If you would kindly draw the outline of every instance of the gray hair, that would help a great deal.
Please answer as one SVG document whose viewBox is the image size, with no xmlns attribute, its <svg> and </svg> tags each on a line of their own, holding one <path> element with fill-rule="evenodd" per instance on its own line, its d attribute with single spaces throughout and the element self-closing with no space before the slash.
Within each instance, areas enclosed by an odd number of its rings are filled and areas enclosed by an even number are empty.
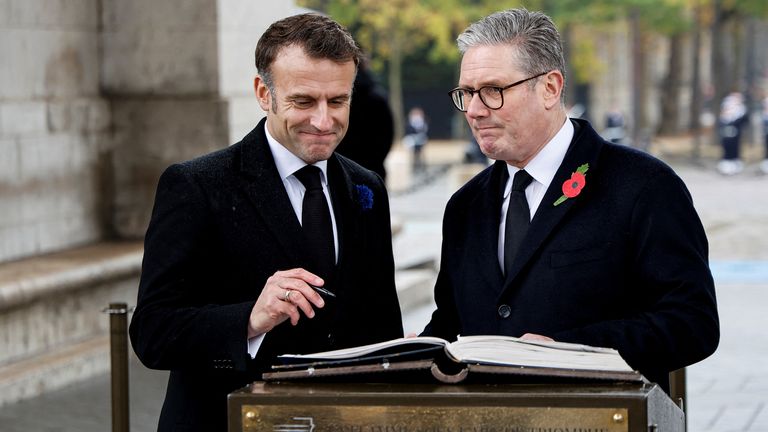
<svg viewBox="0 0 768 432">
<path fill-rule="evenodd" d="M 560 71 L 565 79 L 565 64 L 561 39 L 559 32 L 550 17 L 542 13 L 521 8 L 501 11 L 485 17 L 469 26 L 457 39 L 458 48 L 462 55 L 470 48 L 478 46 L 501 45 L 508 45 L 514 50 L 520 70 L 530 76 L 554 70 Z"/>
</svg>

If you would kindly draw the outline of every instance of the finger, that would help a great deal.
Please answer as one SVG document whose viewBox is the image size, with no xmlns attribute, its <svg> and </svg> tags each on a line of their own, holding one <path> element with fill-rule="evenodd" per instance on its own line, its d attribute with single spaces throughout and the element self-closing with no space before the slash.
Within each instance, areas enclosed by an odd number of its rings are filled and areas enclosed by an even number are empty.
<svg viewBox="0 0 768 432">
<path fill-rule="evenodd" d="M 292 304 L 288 302 L 283 302 L 284 315 L 287 315 L 290 321 L 293 326 L 297 325 L 300 318 L 300 315 L 296 307 Z"/>
<path fill-rule="evenodd" d="M 314 280 L 322 285 L 323 280 L 300 268 L 290 270 L 279 271 L 274 274 L 268 279 L 262 294 L 269 293 L 268 295 L 277 297 L 280 301 L 285 301 L 285 290 L 292 290 L 301 292 L 303 296 L 317 307 L 323 307 L 325 302 L 320 295 L 313 290 L 305 279 Z"/>
<path fill-rule="evenodd" d="M 302 268 L 294 268 L 288 270 L 278 271 L 273 275 L 280 278 L 295 279 L 300 279 L 309 284 L 318 286 L 322 286 L 324 283 L 323 279 L 316 275 Z"/>
<path fill-rule="evenodd" d="M 321 308 L 325 306 L 325 301 L 309 284 L 302 280 L 293 278 L 280 280 L 280 287 L 283 289 L 289 289 L 296 292 L 294 295 L 300 294 L 303 298 L 307 300 L 315 306 Z"/>
<path fill-rule="evenodd" d="M 316 315 L 312 305 L 303 294 L 303 293 L 297 290 L 291 290 L 287 301 L 288 301 L 294 305 L 304 313 L 308 318 L 312 318 Z"/>
</svg>

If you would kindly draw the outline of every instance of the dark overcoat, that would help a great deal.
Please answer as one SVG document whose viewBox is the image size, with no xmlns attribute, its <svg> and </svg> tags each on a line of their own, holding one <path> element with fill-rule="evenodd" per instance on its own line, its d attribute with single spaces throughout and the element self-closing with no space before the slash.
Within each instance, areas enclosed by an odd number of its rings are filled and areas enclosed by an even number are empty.
<svg viewBox="0 0 768 432">
<path fill-rule="evenodd" d="M 648 154 L 604 141 L 584 120 L 573 120 L 576 131 L 565 157 L 534 216 L 510 274 L 504 276 L 497 257 L 503 186 L 508 178 L 506 164 L 501 160 L 477 175 L 452 196 L 445 210 L 440 272 L 434 289 L 437 308 L 423 334 L 454 340 L 457 335 L 499 334 L 519 337 L 526 333 L 538 333 L 561 341 L 615 348 L 630 365 L 668 390 L 668 373 L 711 355 L 719 343 L 719 325 L 713 280 L 708 265 L 708 241 L 686 186 L 670 167 Z M 562 184 L 583 164 L 589 164 L 585 185 L 579 195 L 554 206 L 563 193 Z"/>
<path fill-rule="evenodd" d="M 259 379 L 279 354 L 316 352 L 371 343 L 401 337 L 403 329 L 395 285 L 388 196 L 380 176 L 335 153 L 328 161 L 328 179 L 338 230 L 339 254 L 335 277 L 326 285 L 336 293 L 312 320 L 302 315 L 297 327 L 287 321 L 268 332 L 254 360 L 247 354 L 247 329 L 250 312 L 267 279 L 277 271 L 306 266 L 308 258 L 302 231 L 268 146 L 263 121 L 238 144 L 194 160 L 169 167 L 160 178 L 151 220 L 145 239 L 145 251 L 137 305 L 130 327 L 131 342 L 140 360 L 150 368 L 171 370 L 159 431 L 226 430 L 226 394 Z"/>
</svg>

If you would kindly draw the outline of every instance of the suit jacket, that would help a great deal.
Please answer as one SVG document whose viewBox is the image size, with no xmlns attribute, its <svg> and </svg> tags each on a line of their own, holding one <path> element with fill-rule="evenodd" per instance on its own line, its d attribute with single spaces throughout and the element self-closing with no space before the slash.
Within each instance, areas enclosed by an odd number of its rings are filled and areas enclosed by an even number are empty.
<svg viewBox="0 0 768 432">
<path fill-rule="evenodd" d="M 169 167 L 160 178 L 151 221 L 145 239 L 145 252 L 137 305 L 130 327 L 130 336 L 137 355 L 147 367 L 171 371 L 159 425 L 159 430 L 226 430 L 226 394 L 259 379 L 279 354 L 315 352 L 376 342 L 403 336 L 402 322 L 395 286 L 388 198 L 381 178 L 338 154 L 328 160 L 328 177 L 339 237 L 339 254 L 335 278 L 325 286 L 337 293 L 312 320 L 303 315 L 296 327 L 286 321 L 268 332 L 254 360 L 247 354 L 247 328 L 250 312 L 267 279 L 277 271 L 303 266 L 308 262 L 300 226 L 268 146 L 263 121 L 238 144 L 194 160 Z"/>
<path fill-rule="evenodd" d="M 616 348 L 629 364 L 668 391 L 668 373 L 707 357 L 715 350 L 719 340 L 719 326 L 713 280 L 708 265 L 708 242 L 690 195 L 681 179 L 666 164 L 644 153 L 604 141 L 584 120 L 574 120 L 576 131 L 566 155 L 542 201 L 521 244 L 512 272 L 505 276 L 496 259 L 504 180 L 508 177 L 505 163 L 501 160 L 477 175 L 451 197 L 445 209 L 441 266 L 435 288 L 436 310 L 423 333 L 453 340 L 459 335 L 499 334 L 519 337 L 528 332 L 550 336 L 556 340 Z M 554 203 L 562 194 L 562 185 L 583 163 L 589 163 L 585 185 L 580 194 L 554 207 Z"/>
</svg>

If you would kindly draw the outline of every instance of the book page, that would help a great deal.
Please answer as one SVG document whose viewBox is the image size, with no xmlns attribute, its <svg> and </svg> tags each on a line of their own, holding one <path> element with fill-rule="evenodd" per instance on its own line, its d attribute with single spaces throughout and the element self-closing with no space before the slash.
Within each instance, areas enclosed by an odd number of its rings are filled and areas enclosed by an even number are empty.
<svg viewBox="0 0 768 432">
<path fill-rule="evenodd" d="M 446 351 L 454 360 L 464 363 L 473 363 L 501 365 L 571 369 L 617 371 L 634 371 L 631 367 L 624 361 L 616 350 L 612 349 L 560 342 L 534 341 L 524 341 L 517 338 L 504 336 L 466 336 L 447 346 Z"/>
<path fill-rule="evenodd" d="M 287 354 L 279 356 L 280 359 L 289 360 L 329 360 L 348 359 L 367 356 L 382 351 L 386 350 L 394 352 L 407 351 L 419 345 L 444 346 L 448 344 L 448 342 L 440 338 L 424 336 L 422 337 L 402 338 L 366 345 L 330 351 L 307 354 Z M 401 347 L 401 349 L 389 350 L 395 347 Z"/>
</svg>

